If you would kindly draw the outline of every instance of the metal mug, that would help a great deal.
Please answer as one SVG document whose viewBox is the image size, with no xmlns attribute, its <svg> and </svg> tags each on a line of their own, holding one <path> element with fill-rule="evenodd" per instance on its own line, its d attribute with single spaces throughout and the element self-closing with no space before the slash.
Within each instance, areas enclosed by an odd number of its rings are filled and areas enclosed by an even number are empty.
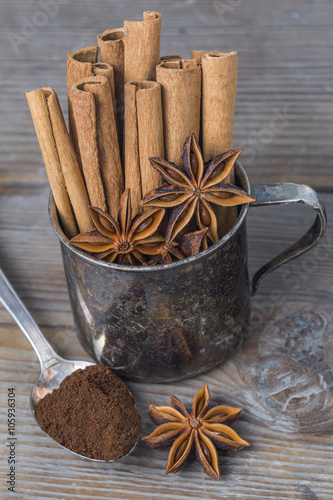
<svg viewBox="0 0 333 500">
<path fill-rule="evenodd" d="M 125 266 L 103 262 L 68 244 L 59 224 L 52 195 L 49 202 L 49 213 L 52 226 L 59 238 L 74 319 L 80 342 L 93 359 L 108 366 L 122 377 L 136 381 L 157 382 L 170 382 L 197 375 L 215 367 L 235 351 L 246 335 L 250 316 L 250 296 L 254 294 L 259 283 L 268 273 L 313 247 L 323 235 L 326 227 L 326 215 L 324 207 L 316 192 L 310 186 L 287 183 L 255 185 L 250 187 L 248 179 L 239 162 L 236 166 L 236 177 L 240 186 L 256 198 L 251 207 L 277 204 L 302 203 L 316 211 L 317 215 L 313 225 L 302 238 L 259 270 L 250 283 L 248 272 L 246 228 L 246 216 L 250 205 L 240 207 L 238 219 L 233 228 L 217 243 L 196 255 L 171 264 L 148 267 Z"/>
</svg>

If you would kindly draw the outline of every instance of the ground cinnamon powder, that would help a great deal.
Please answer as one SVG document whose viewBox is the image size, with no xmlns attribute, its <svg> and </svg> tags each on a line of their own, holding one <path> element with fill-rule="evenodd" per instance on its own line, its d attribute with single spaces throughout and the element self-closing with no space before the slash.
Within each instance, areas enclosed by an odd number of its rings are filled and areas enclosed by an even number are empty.
<svg viewBox="0 0 333 500">
<path fill-rule="evenodd" d="M 59 388 L 53 391 L 40 400 L 35 410 L 36 417 L 42 429 L 58 442 L 73 451 L 82 455 L 99 460 L 114 460 L 128 453 L 134 445 L 140 432 L 141 420 L 140 416 L 136 409 L 134 401 L 126 386 L 117 375 L 104 365 L 91 365 L 84 369 L 79 369 L 64 379 Z"/>
</svg>

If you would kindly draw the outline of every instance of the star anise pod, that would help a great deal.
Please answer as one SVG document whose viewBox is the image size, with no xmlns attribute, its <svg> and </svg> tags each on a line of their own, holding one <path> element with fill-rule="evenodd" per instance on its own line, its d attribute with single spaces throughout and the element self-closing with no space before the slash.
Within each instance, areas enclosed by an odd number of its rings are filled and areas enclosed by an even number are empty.
<svg viewBox="0 0 333 500">
<path fill-rule="evenodd" d="M 157 157 L 149 157 L 151 164 L 166 182 L 162 186 L 147 193 L 141 202 L 142 206 L 152 207 L 172 208 L 167 229 L 166 238 L 167 242 L 174 240 L 176 236 L 188 223 L 195 213 L 198 229 L 209 228 L 207 235 L 215 244 L 218 240 L 218 228 L 216 212 L 212 204 L 227 207 L 248 203 L 255 200 L 243 190 L 231 184 L 224 184 L 223 182 L 232 169 L 242 149 L 230 150 L 204 164 L 202 153 L 194 133 L 192 132 L 185 142 L 183 148 L 182 160 L 184 169 Z"/>
<path fill-rule="evenodd" d="M 159 253 L 161 260 L 163 264 L 169 264 L 173 262 L 175 260 L 181 260 L 185 258 L 185 255 L 178 249 L 179 245 L 177 242 L 171 241 L 173 242 L 166 243 L 160 248 L 158 253 Z"/>
<path fill-rule="evenodd" d="M 69 243 L 81 249 L 94 254 L 94 256 L 107 262 L 116 262 L 120 264 L 137 265 L 146 263 L 144 255 L 150 256 L 157 255 L 160 248 L 165 244 L 165 238 L 155 233 L 164 216 L 165 210 L 157 208 L 146 211 L 131 220 L 131 211 L 130 190 L 126 189 L 123 194 L 120 201 L 120 206 L 117 221 L 110 215 L 96 207 L 89 207 L 90 213 L 96 228 L 89 232 L 81 233 L 70 240 Z"/>
<path fill-rule="evenodd" d="M 167 243 L 159 249 L 159 254 L 163 264 L 167 264 L 171 263 L 175 260 L 181 260 L 187 257 L 195 255 L 199 253 L 204 238 L 208 231 L 208 227 L 203 229 L 190 233 L 185 234 L 181 239 L 180 244 L 174 241 Z"/>
<path fill-rule="evenodd" d="M 183 403 L 171 394 L 172 407 L 151 405 L 148 412 L 149 416 L 158 426 L 151 434 L 143 438 L 150 447 L 163 449 L 172 445 L 169 454 L 166 469 L 166 474 L 178 471 L 189 455 L 193 446 L 195 447 L 197 458 L 204 468 L 205 473 L 218 479 L 220 475 L 217 452 L 216 448 L 229 452 L 240 450 L 249 445 L 246 441 L 239 437 L 237 433 L 229 427 L 238 417 L 242 410 L 238 408 L 233 408 L 226 406 L 217 406 L 208 410 L 210 399 L 210 393 L 206 384 L 193 397 L 191 414 L 187 411 Z"/>
<path fill-rule="evenodd" d="M 208 231 L 208 227 L 200 230 L 190 233 L 185 234 L 182 238 L 180 244 L 180 249 L 182 253 L 183 253 L 185 257 L 189 257 L 195 255 L 199 253 L 203 241 Z"/>
</svg>

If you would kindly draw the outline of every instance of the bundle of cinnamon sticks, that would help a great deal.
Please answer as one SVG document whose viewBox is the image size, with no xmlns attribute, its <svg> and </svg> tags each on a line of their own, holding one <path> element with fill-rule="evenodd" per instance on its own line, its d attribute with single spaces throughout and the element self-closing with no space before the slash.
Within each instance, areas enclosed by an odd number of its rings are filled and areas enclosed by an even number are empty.
<svg viewBox="0 0 333 500">
<path fill-rule="evenodd" d="M 41 88 L 26 94 L 54 198 L 65 235 L 70 239 L 79 233 L 91 231 L 94 227 L 89 206 L 96 207 L 116 219 L 122 194 L 129 187 L 133 218 L 144 210 L 140 202 L 145 195 L 162 184 L 162 180 L 149 160 L 150 156 L 162 158 L 182 168 L 182 148 L 187 137 L 193 131 L 201 144 L 204 160 L 207 161 L 232 148 L 232 134 L 237 78 L 237 53 L 207 52 L 195 50 L 189 60 L 176 56 L 160 57 L 161 15 L 157 12 L 145 11 L 142 21 L 124 21 L 124 27 L 109 29 L 97 36 L 98 45 L 69 52 L 67 59 L 67 78 L 69 133 L 55 91 L 51 88 Z M 216 207 L 220 238 L 231 228 L 237 217 L 237 207 Z M 234 173 L 230 171 L 228 182 L 234 183 Z"/>
</svg>

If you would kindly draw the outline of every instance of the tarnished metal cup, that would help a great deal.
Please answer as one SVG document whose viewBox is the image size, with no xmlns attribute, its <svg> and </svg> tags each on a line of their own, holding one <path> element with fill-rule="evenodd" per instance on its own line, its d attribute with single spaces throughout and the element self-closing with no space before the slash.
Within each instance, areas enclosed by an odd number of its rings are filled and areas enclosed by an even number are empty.
<svg viewBox="0 0 333 500">
<path fill-rule="evenodd" d="M 325 210 L 316 192 L 308 186 L 286 183 L 250 186 L 241 164 L 236 165 L 237 184 L 257 199 L 250 206 L 292 203 L 303 203 L 316 211 L 317 215 L 312 227 L 299 241 L 259 270 L 250 283 L 248 271 L 246 227 L 246 217 L 249 205 L 240 207 L 237 221 L 233 228 L 216 244 L 195 256 L 171 264 L 148 267 L 136 267 L 105 263 L 68 244 L 59 224 L 55 205 L 50 195 L 49 213 L 52 226 L 59 238 L 74 320 L 80 341 L 87 352 L 97 361 L 108 366 L 122 377 L 138 381 L 153 382 L 168 382 L 194 376 L 217 366 L 235 351 L 245 337 L 249 325 L 250 309 L 250 295 L 254 294 L 259 283 L 269 272 L 313 247 L 324 234 L 326 223 Z"/>
</svg>

